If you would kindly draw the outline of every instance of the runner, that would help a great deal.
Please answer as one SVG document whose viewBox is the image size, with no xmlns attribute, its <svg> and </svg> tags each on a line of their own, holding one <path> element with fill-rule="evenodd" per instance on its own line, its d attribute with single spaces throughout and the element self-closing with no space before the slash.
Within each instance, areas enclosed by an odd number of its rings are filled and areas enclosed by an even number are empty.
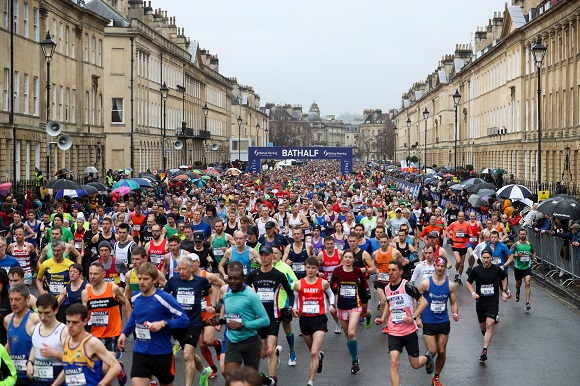
<svg viewBox="0 0 580 386">
<path fill-rule="evenodd" d="M 149 261 L 154 264 L 160 269 L 162 268 L 164 259 L 163 258 L 168 251 L 167 240 L 162 237 L 161 230 L 161 225 L 156 223 L 152 225 L 151 230 L 153 237 L 145 246 L 145 248 L 149 255 Z"/>
<path fill-rule="evenodd" d="M 513 256 L 515 256 L 514 265 L 514 274 L 516 282 L 516 290 L 515 299 L 518 303 L 520 299 L 520 290 L 523 278 L 525 285 L 526 310 L 531 310 L 530 299 L 531 290 L 532 262 L 537 263 L 536 254 L 534 249 L 530 242 L 527 239 L 527 232 L 524 228 L 519 231 L 519 240 L 513 244 L 510 251 Z"/>
<path fill-rule="evenodd" d="M 20 267 L 12 267 L 8 273 L 8 278 L 9 286 L 11 287 L 19 283 L 26 284 L 24 278 L 24 270 Z M 33 311 L 36 309 L 36 303 L 37 299 L 34 295 L 30 294 L 28 304 L 28 308 Z"/>
<path fill-rule="evenodd" d="M 225 253 L 219 265 L 219 272 L 225 280 L 229 280 L 225 272 L 225 267 L 229 262 L 240 261 L 244 269 L 244 275 L 251 270 L 251 262 L 254 261 L 259 262 L 260 258 L 257 251 L 256 251 L 245 244 L 246 236 L 242 231 L 236 231 L 234 234 L 234 239 L 235 245 L 229 248 Z"/>
<path fill-rule="evenodd" d="M 457 220 L 453 222 L 447 227 L 446 232 L 447 238 L 451 240 L 453 253 L 455 258 L 455 266 L 456 272 L 454 282 L 461 286 L 462 286 L 461 276 L 463 272 L 465 256 L 467 252 L 467 245 L 471 236 L 471 226 L 465 222 L 465 212 L 459 211 L 456 216 Z M 456 202 L 452 203 L 454 209 L 457 205 Z M 456 214 L 450 214 L 449 218 L 454 217 Z M 448 210 L 453 212 L 453 209 Z"/>
<path fill-rule="evenodd" d="M 305 267 L 304 263 L 308 257 L 314 257 L 314 250 L 311 244 L 303 241 L 304 239 L 304 233 L 302 229 L 298 228 L 294 228 L 292 231 L 292 235 L 294 242 L 285 247 L 283 261 L 290 265 L 295 273 L 298 279 L 302 278 L 306 276 Z"/>
<path fill-rule="evenodd" d="M 403 261 L 404 259 L 399 250 L 394 248 L 389 245 L 389 237 L 386 233 L 381 235 L 379 240 L 380 244 L 380 249 L 373 253 L 373 259 L 376 263 L 377 271 L 376 280 L 374 284 L 379 300 L 381 315 L 384 311 L 386 306 L 387 298 L 386 300 L 385 289 L 390 282 L 389 275 L 389 265 L 391 261 L 395 259 Z M 388 334 L 388 325 L 386 325 L 382 331 L 383 334 Z M 405 233 L 400 230 L 399 233 Z"/>
<path fill-rule="evenodd" d="M 82 291 L 86 288 L 87 282 L 83 280 L 83 266 L 74 262 L 69 268 L 69 275 L 70 281 L 61 291 L 58 297 L 59 310 L 57 314 L 57 318 L 61 323 L 66 320 L 66 310 L 71 304 L 82 303 Z"/>
<path fill-rule="evenodd" d="M 317 277 L 320 262 L 316 259 L 312 258 L 308 258 L 305 263 L 306 267 L 306 277 L 296 282 L 294 286 L 295 296 L 293 315 L 299 319 L 300 329 L 304 339 L 310 351 L 310 376 L 307 385 L 313 386 L 316 374 L 322 372 L 323 366 L 324 352 L 320 350 L 324 340 L 325 333 L 327 332 L 326 299 L 327 296 L 329 300 L 329 309 L 336 311 L 335 306 L 335 297 L 327 280 Z"/>
<path fill-rule="evenodd" d="M 473 268 L 468 278 L 466 286 L 472 296 L 476 301 L 476 311 L 481 332 L 484 337 L 483 348 L 482 352 L 479 358 L 480 362 L 485 362 L 488 358 L 488 347 L 492 338 L 494 325 L 499 309 L 499 295 L 501 289 L 501 295 L 504 302 L 508 299 L 507 289 L 507 275 L 501 267 L 492 263 L 492 250 L 486 249 L 481 253 L 482 264 Z M 474 289 L 472 284 L 475 280 L 476 288 Z M 497 237 L 497 231 L 494 231 Z"/>
<path fill-rule="evenodd" d="M 427 306 L 427 301 L 413 285 L 402 278 L 403 264 L 399 260 L 394 260 L 389 263 L 389 272 L 390 284 L 385 287 L 385 292 L 387 303 L 381 318 L 376 318 L 375 323 L 379 325 L 388 321 L 389 332 L 388 339 L 388 345 L 390 357 L 390 377 L 391 385 L 400 386 L 400 375 L 399 370 L 400 356 L 404 348 L 406 349 L 411 367 L 415 369 L 425 366 L 427 373 L 431 374 L 434 370 L 433 358 L 429 349 L 424 356 L 419 356 L 419 346 L 417 330 L 421 325 L 420 319 L 416 322 Z M 414 306 L 415 300 L 420 302 L 416 310 Z"/>
<path fill-rule="evenodd" d="M 37 265 L 40 266 L 48 259 L 52 259 L 54 255 L 53 252 L 53 245 L 59 240 L 63 242 L 62 244 L 63 246 L 62 256 L 75 262 L 80 263 L 82 262 L 82 258 L 78 251 L 74 247 L 74 246 L 65 242 L 62 238 L 63 232 L 63 228 L 59 226 L 53 226 L 51 229 L 52 241 L 47 244 L 43 249 L 40 257 L 38 261 Z M 0 246 L 1 244 L 1 238 L 0 240 Z"/>
<path fill-rule="evenodd" d="M 65 249 L 65 241 L 58 239 L 49 244 L 53 258 L 52 258 L 43 262 L 40 266 L 36 281 L 37 288 L 40 295 L 50 293 L 55 296 L 58 296 L 64 287 L 70 282 L 69 269 L 73 262 L 64 258 L 63 253 Z"/>
<path fill-rule="evenodd" d="M 374 262 L 367 250 L 361 249 L 361 233 L 356 232 L 362 228 L 359 223 L 355 227 L 355 232 L 350 233 L 347 240 L 349 246 L 353 252 L 354 256 L 353 266 L 361 269 L 366 278 L 376 273 L 376 267 Z M 371 328 L 372 322 L 372 318 L 370 310 L 368 310 L 368 301 L 370 300 L 371 296 L 370 288 L 368 287 L 368 283 L 365 279 L 366 291 L 365 295 L 360 298 L 362 306 L 361 313 L 361 320 L 358 322 L 364 322 L 367 329 Z"/>
<path fill-rule="evenodd" d="M 223 220 L 219 220 L 215 222 L 215 233 L 210 236 L 209 243 L 211 246 L 215 260 L 215 269 L 218 266 L 226 250 L 230 247 L 235 243 L 233 237 L 229 234 L 225 232 L 224 228 L 224 224 Z M 214 263 L 212 263 L 212 268 L 214 267 Z"/>
<path fill-rule="evenodd" d="M 181 248 L 181 240 L 178 236 L 174 234 L 167 238 L 167 243 L 169 251 L 164 257 L 163 265 L 161 271 L 162 275 L 169 279 L 174 276 L 179 276 L 178 265 L 178 261 L 181 256 L 188 254 L 189 253 Z"/>
<path fill-rule="evenodd" d="M 435 371 L 432 380 L 432 386 L 443 386 L 439 379 L 446 360 L 446 349 L 450 327 L 450 323 L 448 311 L 448 300 L 451 306 L 452 315 L 455 322 L 458 322 L 459 318 L 455 284 L 449 281 L 448 274 L 446 276 L 446 267 L 447 263 L 445 259 L 439 257 L 435 262 L 435 271 L 432 276 L 422 281 L 418 287 L 419 291 L 429 303 L 422 314 L 423 324 L 423 335 L 427 349 L 433 356 L 437 356 L 435 363 Z"/>
<path fill-rule="evenodd" d="M 7 253 L 15 258 L 18 262 L 20 266 L 24 271 L 24 280 L 27 285 L 31 285 L 32 281 L 32 275 L 31 262 L 35 260 L 37 256 L 35 247 L 29 242 L 25 242 L 24 229 L 20 228 L 14 230 L 14 243 L 10 244 L 7 249 Z"/>
<path fill-rule="evenodd" d="M 508 280 L 507 275 L 509 266 L 513 260 L 513 256 L 509 249 L 503 242 L 499 241 L 500 233 L 496 230 L 491 230 L 491 239 L 486 248 L 491 249 L 493 258 L 491 263 L 498 266 L 503 270 L 506 275 L 506 280 Z M 509 289 L 506 284 L 505 288 L 507 292 L 508 298 L 511 299 L 512 295 Z M 496 321 L 500 320 L 496 317 Z"/>
<path fill-rule="evenodd" d="M 473 253 L 473 251 L 481 240 L 483 231 L 483 227 L 480 221 L 476 219 L 476 213 L 472 211 L 469 214 L 469 220 L 468 224 L 471 229 L 469 241 L 467 245 L 468 251 L 468 267 L 465 273 L 468 275 L 473 267 L 475 260 Z"/>
</svg>

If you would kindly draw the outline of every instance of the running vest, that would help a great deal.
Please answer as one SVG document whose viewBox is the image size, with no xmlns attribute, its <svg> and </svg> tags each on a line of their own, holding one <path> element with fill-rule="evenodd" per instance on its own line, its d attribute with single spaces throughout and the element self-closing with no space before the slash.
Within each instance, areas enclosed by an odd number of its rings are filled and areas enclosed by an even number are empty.
<svg viewBox="0 0 580 386">
<path fill-rule="evenodd" d="M 167 278 L 171 278 L 173 276 L 179 276 L 179 273 L 177 269 L 177 259 L 178 259 L 182 256 L 188 252 L 184 250 L 180 250 L 180 252 L 179 256 L 175 257 L 174 257 L 172 252 L 169 252 L 169 264 L 167 268 Z"/>
<path fill-rule="evenodd" d="M 225 228 L 224 233 L 230 234 L 233 237 L 234 232 L 237 230 L 238 230 L 237 221 L 236 224 L 233 228 L 231 226 L 230 228 L 229 222 L 227 222 Z"/>
<path fill-rule="evenodd" d="M 87 287 L 87 306 L 89 313 L 89 322 L 88 324 L 91 328 L 91 333 L 99 339 L 104 338 L 116 337 L 120 335 L 122 331 L 122 321 L 120 309 L 120 305 L 113 292 L 113 283 L 105 282 L 105 291 L 99 295 L 94 295 L 92 286 Z"/>
<path fill-rule="evenodd" d="M 32 276 L 30 262 L 30 254 L 26 247 L 26 243 L 24 243 L 23 249 L 18 249 L 18 245 L 14 244 L 12 256 L 17 260 L 20 266 L 24 271 L 24 278 L 27 285 L 31 285 Z"/>
<path fill-rule="evenodd" d="M 237 247 L 232 247 L 232 251 L 231 255 L 230 262 L 236 261 L 240 261 L 242 263 L 244 275 L 247 275 L 249 272 L 251 267 L 250 260 L 250 247 L 246 245 L 244 251 L 241 253 L 238 252 Z"/>
<path fill-rule="evenodd" d="M 57 327 L 47 336 L 42 336 L 40 333 L 40 327 L 43 323 L 38 323 L 34 328 L 32 336 L 32 342 L 34 349 L 35 358 L 34 363 L 34 380 L 38 382 L 51 383 L 57 378 L 62 369 L 62 364 L 57 358 L 45 358 L 40 354 L 40 350 L 46 346 L 48 346 L 62 352 L 61 333 L 66 327 L 63 323 L 58 323 Z"/>
<path fill-rule="evenodd" d="M 86 230 L 82 227 L 76 230 L 73 235 L 73 240 L 75 249 L 82 255 L 84 254 L 83 247 L 82 249 L 82 244 Z"/>
<path fill-rule="evenodd" d="M 133 292 L 140 292 L 139 283 L 137 272 L 137 271 L 134 267 L 129 273 L 129 281 L 128 281 L 130 288 Z"/>
<path fill-rule="evenodd" d="M 296 275 L 298 279 L 304 278 L 306 276 L 305 267 L 305 262 L 308 257 L 308 253 L 306 247 L 306 243 L 302 241 L 302 251 L 298 253 L 294 251 L 294 243 L 291 244 L 288 256 L 288 260 L 292 260 L 292 268 Z"/>
<path fill-rule="evenodd" d="M 326 313 L 325 302 L 325 295 L 322 284 L 322 278 L 318 278 L 314 284 L 308 284 L 303 277 L 300 281 L 300 288 L 298 295 L 299 312 L 301 316 L 308 317 L 323 315 Z"/>
<path fill-rule="evenodd" d="M 428 324 L 449 322 L 449 319 L 447 307 L 449 295 L 449 279 L 445 278 L 444 284 L 440 285 L 435 284 L 431 275 L 429 278 L 429 290 L 424 295 L 428 304 L 421 316 L 424 323 Z"/>
<path fill-rule="evenodd" d="M 116 260 L 117 259 L 113 257 L 110 262 L 110 266 L 107 268 L 105 263 L 101 260 L 103 259 L 98 259 L 98 262 L 102 264 L 105 268 L 105 270 L 103 280 L 105 282 L 110 282 L 115 284 L 119 284 L 121 281 L 121 276 L 119 272 L 118 273 L 115 266 Z"/>
<path fill-rule="evenodd" d="M 324 249 L 323 244 L 323 237 L 320 237 L 317 243 L 314 242 L 314 237 L 312 237 L 311 240 L 311 244 L 314 250 L 314 253 L 316 257 L 320 251 Z"/>
<path fill-rule="evenodd" d="M 322 250 L 323 258 L 321 264 L 321 268 L 324 274 L 324 279 L 329 280 L 332 274 L 336 267 L 338 267 L 341 263 L 339 255 L 338 249 L 335 248 L 332 256 L 328 255 L 326 249 Z"/>
<path fill-rule="evenodd" d="M 26 222 L 27 225 L 33 230 L 36 235 L 38 235 L 40 230 L 40 221 L 39 221 L 35 219 L 34 222 L 34 226 L 28 219 Z M 37 239 L 35 238 L 29 238 L 31 239 L 26 240 L 35 246 L 36 246 L 36 243 Z"/>
<path fill-rule="evenodd" d="M 343 233 L 343 237 L 342 239 L 338 239 L 336 236 L 336 234 L 333 235 L 333 236 L 336 248 L 337 248 L 340 250 L 344 250 L 344 248 L 346 244 L 346 237 Z"/>
<path fill-rule="evenodd" d="M 32 345 L 32 338 L 27 334 L 26 327 L 27 321 L 32 311 L 28 310 L 22 319 L 19 326 L 15 327 L 13 323 L 15 315 L 13 314 L 8 327 L 7 332 L 9 339 L 10 357 L 16 369 L 18 378 L 23 378 L 27 379 L 27 367 L 26 367 Z"/>
<path fill-rule="evenodd" d="M 70 348 L 70 336 L 66 338 L 63 347 L 63 366 L 65 374 L 65 381 L 67 385 L 97 385 L 103 378 L 102 362 L 100 359 L 94 360 L 88 357 L 85 348 L 85 343 L 94 336 L 88 333 L 75 348 Z"/>
<path fill-rule="evenodd" d="M 416 331 L 417 327 L 415 322 L 407 324 L 403 321 L 404 317 L 411 317 L 414 311 L 414 299 L 406 293 L 405 288 L 407 281 L 403 278 L 397 288 L 393 291 L 390 284 L 385 287 L 385 293 L 390 310 L 388 322 L 389 334 L 395 336 L 403 336 L 408 335 Z"/>
<path fill-rule="evenodd" d="M 137 245 L 132 241 L 128 241 L 125 245 L 124 247 L 120 247 L 120 242 L 117 242 L 114 247 L 114 251 L 115 257 L 117 260 L 121 261 L 125 264 L 128 265 L 132 263 L 131 251 L 131 247 L 135 245 Z"/>
<path fill-rule="evenodd" d="M 149 245 L 149 261 L 156 265 L 159 270 L 162 266 L 164 261 L 164 256 L 166 252 L 166 244 L 167 240 L 163 239 L 160 245 L 154 245 L 154 241 L 152 238 Z"/>
<path fill-rule="evenodd" d="M 354 257 L 353 266 L 360 268 L 364 268 L 365 266 L 365 264 L 363 260 L 363 252 L 365 252 L 361 249 L 359 249 L 359 251 L 354 253 Z"/>
<path fill-rule="evenodd" d="M 213 237 L 212 241 L 211 246 L 216 262 L 219 264 L 221 261 L 225 252 L 225 251 L 220 248 L 224 247 L 228 248 L 228 243 L 226 239 L 226 233 L 224 232 L 221 237 L 218 238 L 217 234 L 214 234 Z"/>
<path fill-rule="evenodd" d="M 389 281 L 388 265 L 393 259 L 392 254 L 393 248 L 389 246 L 388 252 L 382 252 L 382 249 L 377 250 L 376 262 L 377 270 L 377 281 L 383 283 L 388 283 Z"/>
<path fill-rule="evenodd" d="M 517 241 L 516 244 L 516 254 L 514 254 L 514 268 L 521 270 L 525 270 L 531 268 L 532 262 L 532 248 L 531 244 L 527 241 L 524 243 Z M 520 252 L 523 253 L 522 256 L 518 256 Z"/>
<path fill-rule="evenodd" d="M 65 287 L 67 298 L 64 300 L 63 305 L 69 305 L 77 303 L 82 303 L 82 291 L 86 288 L 87 282 L 83 281 L 78 289 L 75 291 L 72 290 L 71 283 L 67 284 Z"/>
<path fill-rule="evenodd" d="M 469 221 L 469 225 L 471 229 L 471 235 L 469 239 L 469 243 L 476 245 L 478 242 L 479 231 L 479 227 L 477 221 L 472 225 Z"/>
</svg>

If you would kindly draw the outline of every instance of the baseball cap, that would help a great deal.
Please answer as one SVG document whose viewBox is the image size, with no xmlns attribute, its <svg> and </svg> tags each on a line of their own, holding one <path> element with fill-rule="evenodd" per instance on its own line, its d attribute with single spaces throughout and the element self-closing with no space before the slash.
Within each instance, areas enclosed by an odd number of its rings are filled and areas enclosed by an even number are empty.
<svg viewBox="0 0 580 386">
<path fill-rule="evenodd" d="M 249 226 L 247 230 L 247 234 L 253 234 L 257 235 L 259 234 L 259 230 L 257 226 L 253 225 L 254 226 Z"/>
<path fill-rule="evenodd" d="M 312 225 L 312 230 L 321 230 L 321 226 L 319 225 L 314 225 L 313 227 Z"/>
<path fill-rule="evenodd" d="M 265 228 L 268 229 L 275 228 L 276 226 L 276 225 L 273 221 L 269 221 L 265 224 Z"/>
<path fill-rule="evenodd" d="M 190 253 L 188 256 L 191 260 L 196 261 L 200 261 L 200 259 L 198 255 L 194 253 Z"/>
<path fill-rule="evenodd" d="M 273 252 L 273 250 L 271 246 L 268 246 L 264 245 L 260 247 L 259 252 L 260 254 L 264 253 L 268 254 L 272 254 Z"/>
<path fill-rule="evenodd" d="M 435 238 L 439 237 L 439 233 L 436 231 L 431 231 L 428 235 L 428 237 L 435 237 Z"/>
<path fill-rule="evenodd" d="M 396 208 L 395 211 L 395 213 L 399 213 L 403 211 L 402 210 L 401 208 Z"/>
<path fill-rule="evenodd" d="M 194 241 L 204 241 L 205 238 L 204 237 L 203 233 L 199 232 L 195 232 L 197 233 L 194 233 L 193 238 Z"/>
</svg>

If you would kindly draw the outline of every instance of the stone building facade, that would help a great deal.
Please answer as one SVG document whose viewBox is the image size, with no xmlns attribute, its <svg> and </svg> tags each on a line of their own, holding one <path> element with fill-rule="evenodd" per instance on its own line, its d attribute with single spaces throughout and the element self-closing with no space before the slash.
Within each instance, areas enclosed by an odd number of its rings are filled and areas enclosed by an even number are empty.
<svg viewBox="0 0 580 386">
<path fill-rule="evenodd" d="M 383 113 L 381 109 L 364 109 L 362 122 L 359 127 L 358 142 L 358 148 L 354 151 L 358 154 L 358 158 L 365 161 L 378 160 L 385 160 L 393 158 L 394 146 L 394 125 L 389 116 L 389 114 Z"/>
</svg>

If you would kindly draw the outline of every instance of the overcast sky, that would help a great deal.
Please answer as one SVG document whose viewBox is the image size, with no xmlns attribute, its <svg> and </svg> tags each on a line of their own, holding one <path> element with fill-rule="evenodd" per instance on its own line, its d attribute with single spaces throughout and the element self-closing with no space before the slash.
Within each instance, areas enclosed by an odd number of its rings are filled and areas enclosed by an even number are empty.
<svg viewBox="0 0 580 386">
<path fill-rule="evenodd" d="M 282 1 L 251 0 L 247 1 L 152 0 L 152 7 L 166 9 L 169 16 L 177 16 L 176 25 L 185 28 L 185 34 L 220 58 L 220 73 L 227 77 L 236 77 L 241 84 L 252 86 L 261 97 L 262 106 L 267 102 L 301 104 L 306 112 L 313 101 L 317 101 L 322 115 L 346 113 L 361 114 L 364 108 L 380 108 L 384 111 L 400 106 L 401 96 L 415 82 L 423 80 L 434 70 L 443 55 L 453 53 L 456 43 L 469 44 L 477 27 L 486 25 L 494 11 L 504 11 L 505 0 L 418 0 L 414 1 L 370 0 L 304 0 Z"/>
</svg>

